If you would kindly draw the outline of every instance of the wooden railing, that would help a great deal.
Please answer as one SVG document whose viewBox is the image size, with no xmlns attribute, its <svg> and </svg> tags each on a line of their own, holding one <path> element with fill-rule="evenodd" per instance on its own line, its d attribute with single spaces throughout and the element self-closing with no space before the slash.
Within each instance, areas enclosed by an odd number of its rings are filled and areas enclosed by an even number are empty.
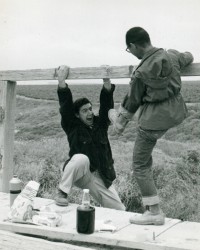
<svg viewBox="0 0 200 250">
<path fill-rule="evenodd" d="M 0 191 L 5 192 L 9 192 L 9 181 L 13 174 L 13 166 L 14 144 L 14 129 L 15 117 L 16 95 L 16 82 L 19 81 L 47 80 L 57 80 L 56 69 L 54 68 L 52 69 L 39 69 L 27 70 L 5 71 L 0 71 Z M 130 78 L 133 70 L 135 66 L 113 66 L 109 67 L 92 67 L 74 68 L 70 68 L 68 79 L 97 79 L 108 78 L 115 79 L 126 78 Z M 181 73 L 182 76 L 200 76 L 200 63 L 194 63 L 184 69 Z"/>
</svg>

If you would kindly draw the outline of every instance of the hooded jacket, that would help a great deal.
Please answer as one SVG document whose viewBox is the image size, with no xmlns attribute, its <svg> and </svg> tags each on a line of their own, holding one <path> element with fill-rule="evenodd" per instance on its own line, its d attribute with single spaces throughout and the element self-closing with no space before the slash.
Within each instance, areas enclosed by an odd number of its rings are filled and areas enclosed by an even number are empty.
<svg viewBox="0 0 200 250">
<path fill-rule="evenodd" d="M 100 94 L 100 104 L 99 115 L 95 116 L 94 115 L 94 119 L 92 128 L 86 125 L 78 118 L 75 115 L 73 107 L 73 100 L 71 91 L 68 87 L 64 88 L 58 88 L 58 95 L 60 107 L 61 120 L 61 124 L 63 129 L 67 135 L 70 149 L 69 152 L 69 158 L 65 164 L 67 168 L 67 163 L 74 154 L 80 153 L 84 154 L 89 158 L 90 164 L 90 171 L 93 172 L 97 169 L 104 183 L 107 188 L 111 185 L 113 180 L 117 177 L 114 168 L 114 161 L 112 157 L 112 154 L 107 132 L 110 124 L 108 117 L 108 113 L 109 109 L 113 108 L 114 104 L 113 99 L 113 93 L 116 86 L 112 84 L 111 90 L 109 91 L 103 87 Z"/>
<path fill-rule="evenodd" d="M 180 91 L 181 91 L 181 78 L 180 73 L 182 68 L 193 62 L 193 56 L 190 52 L 181 53 L 175 50 L 169 50 L 167 51 L 161 48 L 154 48 L 147 52 L 133 73 L 130 83 L 129 93 L 125 97 L 121 106 L 131 113 L 135 113 L 138 109 L 140 107 L 138 119 L 138 124 L 141 128 L 149 130 L 166 130 L 181 123 L 185 118 L 187 114 L 187 109 Z"/>
</svg>

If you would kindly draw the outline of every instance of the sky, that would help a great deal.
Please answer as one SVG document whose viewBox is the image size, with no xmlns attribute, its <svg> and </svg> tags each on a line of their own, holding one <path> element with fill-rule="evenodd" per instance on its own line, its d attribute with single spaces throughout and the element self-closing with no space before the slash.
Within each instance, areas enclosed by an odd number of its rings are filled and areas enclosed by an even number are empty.
<svg viewBox="0 0 200 250">
<path fill-rule="evenodd" d="M 135 65 L 139 63 L 138 59 L 126 52 L 125 37 L 127 30 L 135 26 L 140 26 L 146 29 L 150 35 L 153 46 L 167 49 L 172 48 L 183 52 L 188 51 L 192 52 L 194 56 L 194 62 L 200 62 L 200 0 L 0 0 L 0 70 L 14 70 L 54 68 L 64 64 L 70 67 L 94 67 L 104 65 L 116 66 L 125 65 Z"/>
</svg>

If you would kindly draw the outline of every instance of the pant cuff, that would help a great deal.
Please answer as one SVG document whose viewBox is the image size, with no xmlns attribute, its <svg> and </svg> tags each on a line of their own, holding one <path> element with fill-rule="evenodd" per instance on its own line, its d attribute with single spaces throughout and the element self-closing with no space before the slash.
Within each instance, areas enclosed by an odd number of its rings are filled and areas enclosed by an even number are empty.
<svg viewBox="0 0 200 250">
<path fill-rule="evenodd" d="M 59 185 L 59 189 L 64 192 L 68 194 L 70 193 L 71 188 L 67 188 L 61 185 Z"/>
<path fill-rule="evenodd" d="M 157 204 L 159 204 L 160 200 L 159 202 L 159 198 L 157 195 L 155 196 L 142 197 L 142 201 L 144 206 L 149 206 Z"/>
</svg>

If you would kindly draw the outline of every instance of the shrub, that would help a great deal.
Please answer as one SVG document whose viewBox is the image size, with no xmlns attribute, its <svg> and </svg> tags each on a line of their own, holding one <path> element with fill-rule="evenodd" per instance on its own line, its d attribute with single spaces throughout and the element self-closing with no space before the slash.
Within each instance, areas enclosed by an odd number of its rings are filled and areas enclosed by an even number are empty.
<svg viewBox="0 0 200 250">
<path fill-rule="evenodd" d="M 170 217 L 185 220 L 192 220 L 194 214 L 198 214 L 198 204 L 199 202 L 198 195 L 200 187 L 199 183 L 200 167 L 199 155 L 197 151 L 193 150 L 189 150 L 177 160 L 175 164 L 171 165 L 172 164 L 165 165 L 161 171 L 155 171 L 154 175 L 158 189 L 161 200 L 161 205 L 164 211 L 168 217 Z M 161 167 L 157 167 L 158 169 Z"/>
<path fill-rule="evenodd" d="M 196 221 L 200 221 L 200 210 L 198 212 L 200 184 L 199 180 L 200 170 L 199 141 L 200 137 L 199 128 L 199 106 L 191 106 L 189 109 L 189 117 L 180 125 L 169 130 L 163 138 L 159 140 L 156 147 L 153 152 L 153 157 L 154 161 L 153 168 L 154 177 L 155 181 L 161 201 L 161 206 L 168 217 Z M 60 167 L 65 161 L 68 156 L 69 147 L 68 146 L 67 138 L 60 126 L 60 116 L 58 112 L 58 104 L 55 102 L 28 101 L 19 99 L 16 115 L 16 134 L 14 162 L 14 172 L 23 180 L 24 184 L 30 180 L 40 181 L 40 189 L 38 195 L 48 198 L 53 198 L 60 178 Z M 135 118 L 128 125 L 123 135 L 111 135 L 112 125 L 109 130 L 109 136 L 111 144 L 117 177 L 114 183 L 121 198 L 129 211 L 138 212 L 142 212 L 141 194 L 140 193 L 132 171 L 132 156 L 137 124 Z M 80 203 L 82 194 L 79 188 L 73 188 L 68 201 L 73 202 Z M 98 111 L 98 105 L 95 105 L 95 110 Z M 95 205 L 97 204 L 92 200 Z"/>
</svg>

